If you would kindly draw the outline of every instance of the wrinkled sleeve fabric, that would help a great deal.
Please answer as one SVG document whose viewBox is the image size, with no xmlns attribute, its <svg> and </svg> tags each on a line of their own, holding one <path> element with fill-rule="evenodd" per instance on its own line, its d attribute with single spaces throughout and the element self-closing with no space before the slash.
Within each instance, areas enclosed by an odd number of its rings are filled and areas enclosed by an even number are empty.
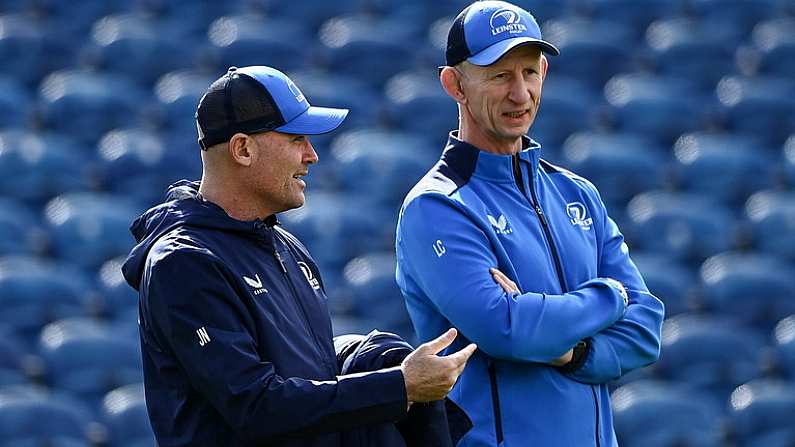
<svg viewBox="0 0 795 447">
<path fill-rule="evenodd" d="M 661 329 L 664 313 L 663 303 L 649 292 L 637 268 L 630 258 L 629 250 L 617 225 L 607 214 L 603 205 L 601 208 L 602 226 L 599 257 L 598 276 L 614 278 L 621 282 L 627 289 L 629 301 L 625 315 L 611 326 L 591 337 L 586 359 L 580 368 L 568 374 L 574 379 L 586 383 L 604 383 L 616 379 L 633 370 L 654 363 L 659 357 L 660 351 Z"/>
<path fill-rule="evenodd" d="M 266 443 L 289 437 L 344 430 L 373 423 L 393 421 L 405 416 L 407 404 L 403 376 L 398 368 L 366 373 L 339 376 L 332 380 L 312 380 L 308 378 L 278 376 L 274 364 L 259 356 L 252 333 L 253 323 L 245 306 L 235 292 L 230 273 L 211 254 L 175 251 L 158 260 L 152 267 L 147 299 L 157 331 L 167 342 L 193 386 L 206 397 L 242 440 L 252 443 Z M 204 327 L 203 347 L 196 331 Z"/>
<path fill-rule="evenodd" d="M 460 205 L 443 194 L 427 193 L 415 198 L 405 206 L 399 224 L 397 246 L 399 268 L 407 272 L 440 313 L 483 351 L 493 357 L 512 361 L 548 362 L 559 357 L 579 341 L 608 327 L 624 313 L 624 302 L 617 289 L 602 279 L 595 279 L 584 284 L 578 289 L 562 295 L 552 295 L 539 293 L 507 294 L 492 278 L 489 269 L 498 265 L 493 248 L 487 236 Z"/>
</svg>

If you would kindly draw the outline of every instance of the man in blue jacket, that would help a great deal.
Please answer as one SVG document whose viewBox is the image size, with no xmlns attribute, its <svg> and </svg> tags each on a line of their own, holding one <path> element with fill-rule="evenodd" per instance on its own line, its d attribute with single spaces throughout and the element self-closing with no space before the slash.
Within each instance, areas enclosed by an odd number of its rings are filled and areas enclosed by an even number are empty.
<svg viewBox="0 0 795 447">
<path fill-rule="evenodd" d="M 558 49 L 542 39 L 538 25 L 529 12 L 503 1 L 480 1 L 464 9 L 453 22 L 448 35 L 445 66 L 440 68 L 441 85 L 459 107 L 459 130 L 452 132 L 440 160 L 405 198 L 397 229 L 397 278 L 419 339 L 431 340 L 452 325 L 479 347 L 449 397 L 467 412 L 473 424 L 458 446 L 616 446 L 607 382 L 658 360 L 663 304 L 650 294 L 615 223 L 610 219 L 595 187 L 587 180 L 541 159 L 541 146 L 526 136 L 539 108 L 548 63 L 545 54 L 558 55 Z"/>
<path fill-rule="evenodd" d="M 212 84 L 200 102 L 196 116 L 203 167 L 202 183 L 180 182 L 172 187 L 167 201 L 145 212 L 131 227 L 137 243 L 123 267 L 125 278 L 140 294 L 139 316 L 147 408 L 159 446 L 351 446 L 343 431 L 404 419 L 411 403 L 441 400 L 448 393 L 475 348 L 474 344 L 444 358 L 434 355 L 452 342 L 457 332 L 452 330 L 408 355 L 397 367 L 343 375 L 337 361 L 323 283 L 316 265 L 302 243 L 279 226 L 275 213 L 304 205 L 305 175 L 318 158 L 307 136 L 331 131 L 342 123 L 348 110 L 312 107 L 296 85 L 280 71 L 262 65 L 231 70 Z"/>
</svg>

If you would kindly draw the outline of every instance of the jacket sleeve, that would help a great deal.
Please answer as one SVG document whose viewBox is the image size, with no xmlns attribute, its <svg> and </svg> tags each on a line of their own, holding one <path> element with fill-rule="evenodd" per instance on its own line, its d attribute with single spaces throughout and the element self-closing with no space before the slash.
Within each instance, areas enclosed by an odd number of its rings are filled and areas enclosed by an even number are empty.
<svg viewBox="0 0 795 447">
<path fill-rule="evenodd" d="M 599 276 L 614 278 L 624 284 L 630 297 L 625 315 L 613 325 L 591 337 L 585 359 L 580 368 L 568 374 L 574 379 L 586 383 L 604 383 L 618 378 L 630 371 L 653 363 L 658 359 L 660 352 L 661 328 L 664 315 L 664 304 L 649 292 L 640 273 L 630 258 L 629 250 L 619 229 L 602 206 L 603 229 L 601 235 L 598 272 Z"/>
<path fill-rule="evenodd" d="M 157 332 L 173 352 L 192 385 L 207 399 L 242 440 L 256 444 L 273 442 L 288 437 L 343 430 L 369 424 L 396 420 L 406 415 L 407 402 L 403 377 L 399 367 L 372 372 L 339 376 L 331 380 L 314 380 L 310 377 L 283 377 L 278 374 L 275 365 L 259 355 L 253 337 L 253 320 L 234 288 L 231 273 L 212 256 L 204 253 L 177 251 L 159 259 L 151 269 L 146 298 Z"/>
<path fill-rule="evenodd" d="M 555 295 L 532 292 L 508 295 L 492 278 L 489 269 L 499 265 L 488 237 L 456 203 L 441 194 L 425 194 L 412 200 L 405 208 L 401 217 L 397 238 L 398 268 L 406 272 L 443 316 L 467 338 L 477 344 L 479 348 L 492 357 L 515 361 L 548 362 L 559 357 L 580 340 L 595 334 L 613 324 L 624 313 L 624 301 L 618 290 L 606 280 L 597 278 L 585 283 L 578 289 L 562 295 Z M 406 292 L 405 283 L 400 286 Z"/>
</svg>

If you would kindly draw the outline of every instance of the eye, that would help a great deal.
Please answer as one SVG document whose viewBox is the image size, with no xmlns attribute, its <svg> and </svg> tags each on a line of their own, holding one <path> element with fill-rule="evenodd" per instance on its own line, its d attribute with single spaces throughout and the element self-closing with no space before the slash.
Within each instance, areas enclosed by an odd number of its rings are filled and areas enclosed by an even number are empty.
<svg viewBox="0 0 795 447">
<path fill-rule="evenodd" d="M 296 135 L 292 140 L 292 142 L 298 143 L 306 141 L 306 137 L 302 135 Z"/>
<path fill-rule="evenodd" d="M 496 80 L 502 80 L 507 79 L 507 73 L 499 73 L 494 76 L 495 81 Z"/>
</svg>

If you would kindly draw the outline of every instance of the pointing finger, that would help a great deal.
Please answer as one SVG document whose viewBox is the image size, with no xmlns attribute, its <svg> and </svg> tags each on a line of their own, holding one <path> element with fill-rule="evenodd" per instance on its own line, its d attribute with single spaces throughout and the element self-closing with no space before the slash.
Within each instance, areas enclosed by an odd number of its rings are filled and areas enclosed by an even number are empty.
<svg viewBox="0 0 795 447">
<path fill-rule="evenodd" d="M 428 351 L 433 354 L 436 354 L 449 346 L 457 336 L 457 330 L 454 328 L 450 328 L 449 330 L 435 339 L 425 343 L 418 348 L 418 350 Z"/>
<path fill-rule="evenodd" d="M 476 344 L 469 344 L 469 345 L 455 353 L 446 357 L 453 361 L 455 365 L 460 366 L 464 365 L 477 348 Z"/>
</svg>

